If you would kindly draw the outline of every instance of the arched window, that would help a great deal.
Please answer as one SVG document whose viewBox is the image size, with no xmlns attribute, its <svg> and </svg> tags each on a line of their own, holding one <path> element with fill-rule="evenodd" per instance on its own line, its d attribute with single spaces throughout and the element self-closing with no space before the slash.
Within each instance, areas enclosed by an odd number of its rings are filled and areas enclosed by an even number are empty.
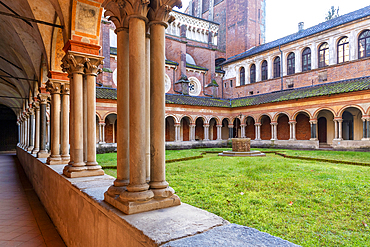
<svg viewBox="0 0 370 247">
<path fill-rule="evenodd" d="M 318 54 L 319 64 L 319 68 L 324 67 L 329 65 L 329 47 L 328 43 L 323 43 L 319 48 Z"/>
<path fill-rule="evenodd" d="M 358 46 L 359 54 L 358 58 L 369 57 L 370 55 L 370 30 L 365 30 L 367 31 L 362 32 L 360 36 L 359 37 L 358 42 Z"/>
<path fill-rule="evenodd" d="M 337 63 L 341 63 L 344 62 L 349 61 L 349 41 L 348 37 L 344 37 L 338 42 L 337 49 Z"/>
<path fill-rule="evenodd" d="M 245 68 L 243 67 L 241 67 L 240 72 L 240 85 L 245 85 Z"/>
<path fill-rule="evenodd" d="M 311 70 L 311 50 L 310 48 L 306 48 L 306 50 L 305 48 L 302 54 L 302 71 L 306 71 Z"/>
<path fill-rule="evenodd" d="M 287 73 L 288 75 L 296 73 L 295 72 L 295 55 L 293 52 L 289 54 L 287 58 Z"/>
<path fill-rule="evenodd" d="M 281 68 L 280 57 L 276 57 L 274 60 L 274 78 L 280 77 Z"/>
<path fill-rule="evenodd" d="M 265 59 L 262 63 L 261 68 L 261 80 L 267 80 L 268 78 L 268 65 L 266 60 Z"/>
<path fill-rule="evenodd" d="M 250 83 L 255 83 L 256 81 L 256 68 L 255 64 L 252 64 L 250 68 Z"/>
</svg>

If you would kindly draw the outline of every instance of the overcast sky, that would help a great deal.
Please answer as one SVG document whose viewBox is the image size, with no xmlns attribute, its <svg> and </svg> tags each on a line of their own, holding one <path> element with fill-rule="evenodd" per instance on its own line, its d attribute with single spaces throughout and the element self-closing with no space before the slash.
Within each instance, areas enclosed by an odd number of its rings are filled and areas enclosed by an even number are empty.
<svg viewBox="0 0 370 247">
<path fill-rule="evenodd" d="M 266 0 L 266 43 L 299 31 L 298 30 L 298 22 L 304 22 L 304 29 L 318 24 L 325 21 L 326 14 L 332 6 L 339 7 L 339 14 L 342 15 L 370 5 L 369 0 L 290 0 Z M 182 0 L 183 4 L 183 12 L 188 5 L 189 0 Z"/>
</svg>

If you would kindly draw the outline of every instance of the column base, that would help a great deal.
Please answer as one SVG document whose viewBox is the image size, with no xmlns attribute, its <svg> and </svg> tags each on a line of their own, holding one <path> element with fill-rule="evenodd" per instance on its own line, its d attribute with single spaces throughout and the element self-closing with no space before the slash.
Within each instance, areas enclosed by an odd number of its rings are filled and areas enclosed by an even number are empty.
<svg viewBox="0 0 370 247">
<path fill-rule="evenodd" d="M 370 139 L 370 138 L 362 138 L 361 141 L 369 141 Z"/>
<path fill-rule="evenodd" d="M 60 155 L 52 155 L 50 156 L 49 156 L 46 163 L 50 165 L 56 165 L 63 164 L 62 157 L 61 159 Z"/>
<path fill-rule="evenodd" d="M 32 152 L 32 151 L 34 148 L 34 146 L 29 146 L 27 149 L 27 151 Z"/>
<path fill-rule="evenodd" d="M 289 141 L 296 141 L 298 139 L 289 139 Z"/>
<path fill-rule="evenodd" d="M 35 149 L 35 147 L 32 151 L 32 154 L 37 154 L 39 151 L 39 149 Z"/>
<path fill-rule="evenodd" d="M 310 141 L 317 141 L 319 139 L 315 138 L 310 138 Z"/>
<path fill-rule="evenodd" d="M 113 196 L 109 195 L 106 191 L 104 194 L 104 200 L 108 203 L 110 204 L 124 213 L 129 215 L 132 214 L 150 211 L 160 209 L 181 205 L 181 203 L 180 199 L 177 195 L 173 195 L 170 197 L 162 199 L 156 200 L 158 199 L 152 199 L 147 201 L 141 202 L 134 202 L 124 201 L 120 200 L 119 195 Z"/>
<path fill-rule="evenodd" d="M 62 160 L 65 162 L 69 163 L 70 159 L 70 155 L 61 155 Z"/>
<path fill-rule="evenodd" d="M 100 169 L 89 169 L 87 166 L 83 167 L 74 167 L 70 165 L 68 165 L 64 167 L 63 172 L 64 175 L 69 178 L 85 177 L 96 176 L 100 176 L 104 175 L 104 172 L 99 165 Z"/>
<path fill-rule="evenodd" d="M 42 150 L 38 152 L 37 155 L 38 158 L 48 158 L 49 157 L 49 153 L 47 151 L 43 150 Z"/>
</svg>

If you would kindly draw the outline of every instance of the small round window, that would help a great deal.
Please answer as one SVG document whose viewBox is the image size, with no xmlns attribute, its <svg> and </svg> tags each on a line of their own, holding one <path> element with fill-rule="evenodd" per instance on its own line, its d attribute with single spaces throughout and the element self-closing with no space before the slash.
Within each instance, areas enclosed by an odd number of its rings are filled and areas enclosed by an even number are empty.
<svg viewBox="0 0 370 247">
<path fill-rule="evenodd" d="M 201 90 L 201 85 L 199 81 L 196 77 L 192 77 L 188 78 L 189 80 L 189 94 L 192 96 L 198 96 L 200 94 Z"/>
</svg>

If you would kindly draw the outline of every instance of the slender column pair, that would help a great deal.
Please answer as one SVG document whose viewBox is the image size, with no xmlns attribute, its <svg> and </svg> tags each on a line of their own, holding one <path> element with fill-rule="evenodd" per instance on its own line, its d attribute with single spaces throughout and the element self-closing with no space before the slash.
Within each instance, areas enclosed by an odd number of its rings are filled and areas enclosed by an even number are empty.
<svg viewBox="0 0 370 247">
<path fill-rule="evenodd" d="M 63 169 L 63 174 L 68 177 L 80 177 L 104 175 L 104 172 L 96 161 L 96 140 L 95 109 L 96 107 L 95 98 L 96 76 L 99 71 L 98 67 L 101 63 L 102 57 L 89 54 L 68 51 L 62 61 L 63 63 L 63 70 L 69 74 L 70 81 L 71 101 L 71 121 L 73 127 L 71 131 L 71 144 L 71 153 L 73 152 L 70 163 Z M 86 89 L 87 97 L 86 101 L 87 121 L 86 152 L 86 163 L 84 159 L 84 137 L 83 133 L 84 123 L 83 85 L 84 75 L 86 80 Z"/>
<path fill-rule="evenodd" d="M 343 140 L 342 135 L 342 124 L 343 120 L 341 119 L 336 119 L 332 120 L 334 121 L 335 132 L 335 136 L 334 140 Z"/>
<path fill-rule="evenodd" d="M 260 129 L 261 123 L 255 123 L 255 140 L 261 140 L 260 133 Z"/>
<path fill-rule="evenodd" d="M 99 128 L 99 144 L 101 144 L 105 143 L 105 125 L 107 125 L 103 122 L 99 122 L 98 124 Z"/>
<path fill-rule="evenodd" d="M 204 140 L 208 141 L 209 139 L 209 124 L 205 124 L 203 125 L 204 129 Z"/>
<path fill-rule="evenodd" d="M 118 133 L 117 142 L 117 179 L 105 194 L 105 200 L 127 214 L 135 213 L 172 206 L 180 204 L 180 200 L 165 180 L 165 135 L 164 66 L 165 59 L 164 52 L 165 39 L 164 32 L 173 1 L 150 1 L 150 11 L 148 7 L 149 1 L 129 0 L 130 4 L 123 5 L 113 0 L 107 0 L 102 4 L 106 10 L 105 15 L 109 16 L 116 26 L 117 39 L 118 43 L 117 52 L 118 61 L 117 114 Z M 148 175 L 147 145 L 150 139 L 150 176 L 149 185 L 147 181 Z M 150 17 L 150 48 L 148 47 L 147 32 L 147 12 Z M 150 96 L 147 89 L 148 76 L 150 70 Z M 150 100 L 150 120 L 146 119 L 149 105 L 147 100 Z M 150 122 L 150 138 L 149 138 L 147 128 Z M 150 68 L 148 64 L 149 51 L 150 49 Z M 162 20 L 164 14 L 167 20 Z M 128 8 L 129 5 L 136 8 Z"/>
<path fill-rule="evenodd" d="M 32 151 L 34 147 L 34 120 L 35 122 L 34 114 L 34 110 L 33 108 L 29 108 L 28 113 L 29 111 L 29 126 L 28 133 L 29 137 L 28 148 L 27 150 L 31 152 L 33 152 Z"/>
<path fill-rule="evenodd" d="M 316 141 L 317 139 L 317 120 L 316 119 L 308 121 L 310 122 L 311 130 L 311 139 L 309 140 L 313 140 Z"/>
<path fill-rule="evenodd" d="M 229 124 L 228 126 L 229 130 L 229 139 L 233 138 L 234 133 L 233 132 L 233 126 L 234 128 L 233 124 Z"/>
<path fill-rule="evenodd" d="M 289 121 L 290 129 L 290 139 L 288 139 L 293 141 L 296 140 L 296 121 Z"/>
<path fill-rule="evenodd" d="M 217 140 L 222 140 L 222 125 L 216 125 L 217 129 Z"/>
<path fill-rule="evenodd" d="M 278 123 L 276 122 L 272 122 L 271 124 L 270 122 L 271 128 L 271 140 L 278 140 L 277 137 L 277 127 Z"/>
<path fill-rule="evenodd" d="M 181 140 L 180 135 L 180 123 L 175 123 L 174 128 L 175 126 L 175 142 L 177 142 Z"/>
<path fill-rule="evenodd" d="M 40 158 L 46 158 L 49 156 L 48 152 L 46 148 L 47 136 L 46 137 L 47 132 L 47 128 L 46 123 L 47 119 L 46 118 L 46 111 L 48 100 L 49 95 L 45 93 L 42 93 L 38 95 L 38 99 L 40 107 L 40 149 L 37 153 L 37 157 Z"/>
<path fill-rule="evenodd" d="M 34 147 L 32 151 L 33 154 L 37 154 L 37 153 L 40 149 L 40 105 L 38 101 L 34 101 L 33 104 L 33 106 L 35 114 L 35 124 L 34 143 Z"/>
<path fill-rule="evenodd" d="M 245 124 L 241 124 L 241 138 L 246 138 L 245 129 L 247 125 Z"/>
<path fill-rule="evenodd" d="M 196 127 L 195 123 L 191 123 L 190 126 L 190 130 L 189 134 L 190 136 L 189 140 L 191 141 L 195 141 L 195 127 Z"/>
</svg>

